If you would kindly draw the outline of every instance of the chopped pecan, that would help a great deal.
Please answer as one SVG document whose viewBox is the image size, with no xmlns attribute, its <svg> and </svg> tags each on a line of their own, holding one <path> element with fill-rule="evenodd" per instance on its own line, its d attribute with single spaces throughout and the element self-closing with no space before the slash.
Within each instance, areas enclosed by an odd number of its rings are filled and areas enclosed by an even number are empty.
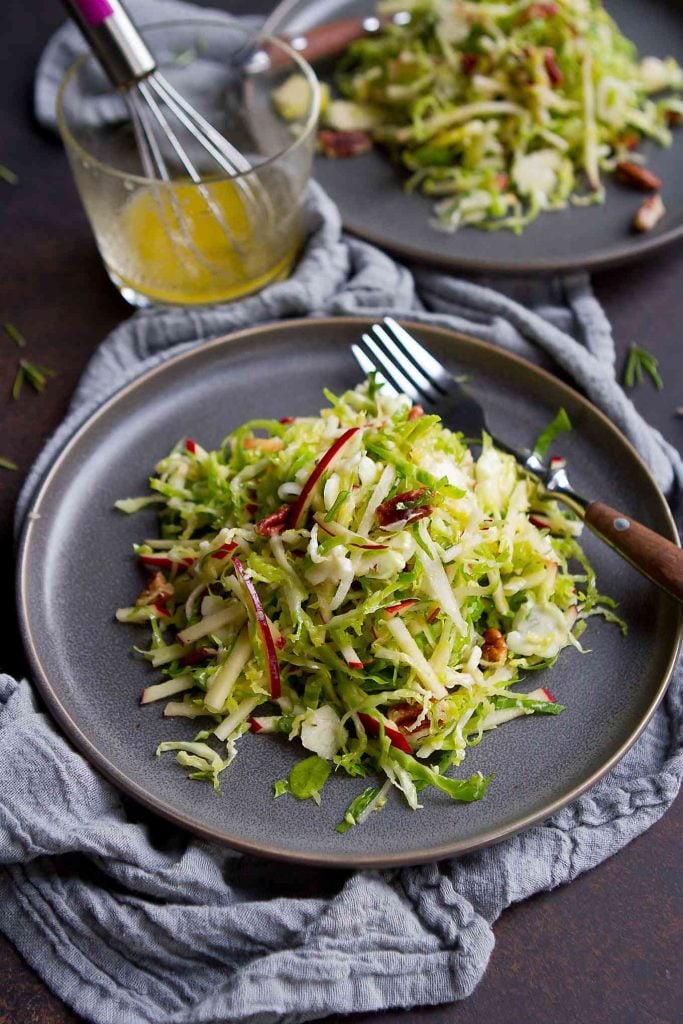
<svg viewBox="0 0 683 1024">
<path fill-rule="evenodd" d="M 389 709 L 388 714 L 389 719 L 400 728 L 404 730 L 410 730 L 415 724 L 417 719 L 423 710 L 421 704 L 413 704 L 405 702 L 393 706 Z"/>
<path fill-rule="evenodd" d="M 248 436 L 244 440 L 243 447 L 248 450 L 256 450 L 266 452 L 278 451 L 284 449 L 284 443 L 280 437 L 269 437 L 265 438 Z"/>
<path fill-rule="evenodd" d="M 683 115 L 677 110 L 670 110 L 672 109 L 666 111 L 666 122 L 669 127 L 680 127 L 683 123 Z"/>
<path fill-rule="evenodd" d="M 634 229 L 639 232 L 645 232 L 650 230 L 662 219 L 666 212 L 664 204 L 658 192 L 644 200 L 636 214 L 633 223 Z"/>
<path fill-rule="evenodd" d="M 507 654 L 507 646 L 504 638 L 501 632 L 495 628 L 488 628 L 484 634 L 484 642 L 482 648 L 482 660 L 491 663 L 497 663 L 505 661 Z"/>
<path fill-rule="evenodd" d="M 214 648 L 200 647 L 184 655 L 180 659 L 180 663 L 184 666 L 194 666 L 201 663 L 206 660 L 215 658 L 218 654 L 218 650 Z"/>
<path fill-rule="evenodd" d="M 431 494 L 427 488 L 423 487 L 400 493 L 380 504 L 376 511 L 376 517 L 381 528 L 402 521 L 408 524 L 430 515 L 434 508 L 423 499 Z"/>
<path fill-rule="evenodd" d="M 135 606 L 143 606 L 156 604 L 159 601 L 162 605 L 174 594 L 174 587 L 172 583 L 166 579 L 163 573 L 158 570 L 152 577 L 147 587 L 140 593 L 135 602 Z"/>
<path fill-rule="evenodd" d="M 628 186 L 644 191 L 658 191 L 661 187 L 662 182 L 654 173 L 638 164 L 626 161 L 622 161 L 617 164 L 616 169 L 616 175 L 619 181 Z"/>
<path fill-rule="evenodd" d="M 461 68 L 464 74 L 469 76 L 473 74 L 479 62 L 479 54 L 472 52 L 464 52 L 461 56 Z"/>
<path fill-rule="evenodd" d="M 288 520 L 292 506 L 288 504 L 283 504 L 277 511 L 265 517 L 256 524 L 255 529 L 260 536 L 268 537 L 280 533 L 287 528 Z"/>
<path fill-rule="evenodd" d="M 636 149 L 640 143 L 641 137 L 637 131 L 632 130 L 628 130 L 621 135 L 618 142 L 624 149 L 632 150 Z"/>
<path fill-rule="evenodd" d="M 323 130 L 318 133 L 317 140 L 317 148 L 324 156 L 334 159 L 353 157 L 367 152 L 371 149 L 373 144 L 371 136 L 365 131 L 359 130 L 343 131 Z"/>
</svg>

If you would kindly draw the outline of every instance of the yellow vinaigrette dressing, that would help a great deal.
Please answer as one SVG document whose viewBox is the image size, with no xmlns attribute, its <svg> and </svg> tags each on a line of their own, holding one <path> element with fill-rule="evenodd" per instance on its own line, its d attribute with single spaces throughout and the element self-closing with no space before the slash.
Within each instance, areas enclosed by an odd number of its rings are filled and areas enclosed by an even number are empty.
<svg viewBox="0 0 683 1024">
<path fill-rule="evenodd" d="M 141 188 L 134 194 L 119 213 L 115 244 L 108 246 L 108 264 L 118 282 L 156 301 L 181 304 L 198 304 L 229 300 L 257 290 L 274 280 L 286 277 L 294 262 L 301 242 L 299 219 L 286 212 L 274 218 L 275 223 L 266 223 L 258 207 L 248 206 L 238 184 L 225 180 L 204 184 L 201 188 L 190 182 Z"/>
</svg>

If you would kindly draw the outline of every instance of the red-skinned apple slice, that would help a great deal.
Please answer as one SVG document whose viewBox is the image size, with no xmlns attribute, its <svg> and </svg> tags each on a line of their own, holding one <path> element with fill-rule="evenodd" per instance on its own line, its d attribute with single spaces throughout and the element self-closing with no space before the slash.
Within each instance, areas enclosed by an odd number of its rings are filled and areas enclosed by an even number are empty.
<svg viewBox="0 0 683 1024">
<path fill-rule="evenodd" d="M 550 521 L 546 517 L 542 515 L 534 514 L 529 514 L 529 521 L 538 529 L 550 529 L 551 525 Z"/>
<path fill-rule="evenodd" d="M 323 456 L 311 473 L 296 501 L 292 504 L 289 514 L 289 528 L 297 529 L 301 527 L 313 496 L 314 489 L 321 476 L 329 467 L 345 444 L 359 431 L 360 427 L 352 427 L 347 430 L 337 439 Z"/>
<path fill-rule="evenodd" d="M 219 548 L 212 552 L 211 558 L 219 560 L 224 558 L 239 546 L 234 542 L 229 542 L 221 545 Z"/>
<path fill-rule="evenodd" d="M 406 599 L 395 604 L 388 606 L 383 609 L 383 614 L 387 617 L 391 618 L 401 613 L 408 608 L 413 606 L 418 603 L 418 599 Z"/>
<path fill-rule="evenodd" d="M 412 749 L 408 741 L 399 731 L 384 723 L 384 731 L 391 744 L 402 751 L 408 754 L 412 754 Z M 368 713 L 359 712 L 358 716 L 367 733 L 372 736 L 380 736 L 380 724 L 378 720 Z"/>
<path fill-rule="evenodd" d="M 277 656 L 269 623 L 258 594 L 251 579 L 246 574 L 243 566 L 238 558 L 233 558 L 233 564 L 236 573 L 245 588 L 254 611 L 254 615 L 262 640 L 266 656 L 267 667 L 270 680 L 271 694 L 272 699 L 279 699 L 281 691 L 281 683 Z"/>
</svg>

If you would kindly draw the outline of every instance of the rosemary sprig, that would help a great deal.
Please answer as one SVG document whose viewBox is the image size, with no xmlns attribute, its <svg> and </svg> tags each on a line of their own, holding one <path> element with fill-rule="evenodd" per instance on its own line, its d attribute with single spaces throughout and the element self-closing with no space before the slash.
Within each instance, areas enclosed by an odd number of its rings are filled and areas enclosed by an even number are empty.
<svg viewBox="0 0 683 1024">
<path fill-rule="evenodd" d="M 20 396 L 23 385 L 25 381 L 33 387 L 39 393 L 43 391 L 47 383 L 47 378 L 55 376 L 55 371 L 51 370 L 50 368 L 39 366 L 24 359 L 19 360 L 19 366 L 13 383 L 11 392 L 13 399 L 17 400 Z"/>
<path fill-rule="evenodd" d="M 0 164 L 0 178 L 8 184 L 13 185 L 17 184 L 19 179 L 17 174 L 8 167 L 6 165 Z"/>
<path fill-rule="evenodd" d="M 25 338 L 14 324 L 8 322 L 3 324 L 2 326 L 5 333 L 18 347 L 22 348 L 26 346 Z"/>
<path fill-rule="evenodd" d="M 624 372 L 624 385 L 629 388 L 643 382 L 643 372 L 648 374 L 658 390 L 663 389 L 663 382 L 658 369 L 658 360 L 654 355 L 636 344 L 631 344 L 629 351 Z"/>
<path fill-rule="evenodd" d="M 0 468 L 7 470 L 14 471 L 18 470 L 18 465 L 12 460 L 4 456 L 0 456 Z"/>
</svg>

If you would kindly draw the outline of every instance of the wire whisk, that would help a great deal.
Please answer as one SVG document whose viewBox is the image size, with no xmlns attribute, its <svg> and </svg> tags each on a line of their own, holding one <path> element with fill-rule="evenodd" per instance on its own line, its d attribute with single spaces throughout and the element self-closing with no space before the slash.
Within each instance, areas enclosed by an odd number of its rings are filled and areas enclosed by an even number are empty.
<svg viewBox="0 0 683 1024">
<path fill-rule="evenodd" d="M 241 248 L 233 228 L 205 180 L 213 174 L 226 175 L 234 179 L 247 213 L 256 223 L 272 216 L 273 212 L 269 196 L 257 177 L 247 175 L 253 168 L 248 158 L 211 124 L 182 96 L 159 70 L 154 58 L 120 0 L 63 0 L 115 88 L 120 92 L 127 106 L 144 175 L 148 178 L 167 184 L 173 180 L 167 157 L 173 156 L 189 179 L 198 186 L 198 193 L 233 249 L 241 255 Z M 167 194 L 183 243 L 203 265 L 208 266 L 207 255 L 198 249 L 173 189 L 168 189 Z M 180 135 L 182 129 L 187 133 L 195 151 L 201 155 L 202 165 L 200 169 Z M 163 219 L 169 220 L 164 205 L 160 200 L 158 206 Z M 171 239 L 178 234 L 168 224 Z"/>
</svg>

